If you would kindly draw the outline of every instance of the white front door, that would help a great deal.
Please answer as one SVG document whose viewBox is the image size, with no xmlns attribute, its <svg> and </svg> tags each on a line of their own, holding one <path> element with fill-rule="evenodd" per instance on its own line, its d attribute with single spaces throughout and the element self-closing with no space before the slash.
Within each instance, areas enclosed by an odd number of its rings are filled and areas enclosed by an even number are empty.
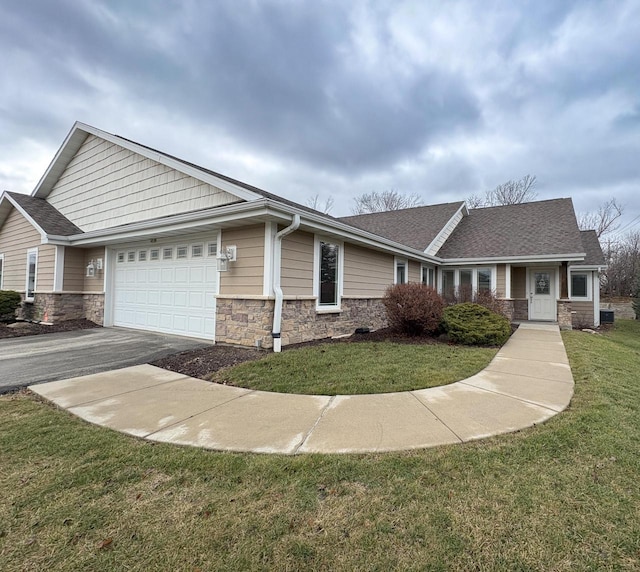
<svg viewBox="0 0 640 572">
<path fill-rule="evenodd" d="M 556 316 L 555 268 L 531 268 L 530 273 L 529 286 L 530 290 L 529 297 L 529 320 L 539 320 L 556 321 Z"/>
</svg>

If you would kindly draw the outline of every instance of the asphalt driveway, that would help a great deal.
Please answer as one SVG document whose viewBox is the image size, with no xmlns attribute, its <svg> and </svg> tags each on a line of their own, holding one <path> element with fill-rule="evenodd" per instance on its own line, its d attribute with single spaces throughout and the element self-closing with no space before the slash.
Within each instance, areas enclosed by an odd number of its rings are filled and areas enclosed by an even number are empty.
<svg viewBox="0 0 640 572">
<path fill-rule="evenodd" d="M 0 394 L 29 385 L 92 374 L 146 363 L 177 352 L 203 347 L 212 343 L 203 340 L 118 328 L 98 328 L 83 330 L 22 337 L 0 340 Z"/>
</svg>

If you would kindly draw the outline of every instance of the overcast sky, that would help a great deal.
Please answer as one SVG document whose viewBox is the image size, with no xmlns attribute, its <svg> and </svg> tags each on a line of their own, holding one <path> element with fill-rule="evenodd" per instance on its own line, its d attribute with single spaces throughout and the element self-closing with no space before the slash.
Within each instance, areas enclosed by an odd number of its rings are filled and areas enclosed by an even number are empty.
<svg viewBox="0 0 640 572">
<path fill-rule="evenodd" d="M 527 174 L 538 176 L 538 199 L 572 196 L 578 211 L 591 210 L 614 196 L 626 206 L 627 223 L 640 214 L 640 0 L 603 2 L 550 0 L 459 2 L 239 0 L 0 0 L 0 189 L 31 192 L 76 119 L 143 143 L 299 202 L 318 193 L 323 200 L 332 195 L 336 202 L 331 215 L 349 215 L 356 194 L 390 189 L 420 195 L 425 205 L 458 200 Z"/>
</svg>

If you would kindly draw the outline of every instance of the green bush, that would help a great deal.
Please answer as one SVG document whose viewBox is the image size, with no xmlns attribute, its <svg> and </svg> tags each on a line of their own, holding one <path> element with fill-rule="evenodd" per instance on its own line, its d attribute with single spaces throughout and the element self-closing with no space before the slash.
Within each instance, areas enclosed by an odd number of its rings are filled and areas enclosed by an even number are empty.
<svg viewBox="0 0 640 572">
<path fill-rule="evenodd" d="M 444 300 L 432 287 L 415 283 L 391 285 L 386 291 L 383 300 L 389 324 L 395 330 L 411 335 L 433 334 L 440 326 L 444 304 Z"/>
<path fill-rule="evenodd" d="M 21 297 L 18 292 L 9 290 L 0 290 L 0 320 L 13 319 L 16 309 L 21 305 Z"/>
<path fill-rule="evenodd" d="M 493 346 L 505 344 L 511 333 L 511 324 L 504 316 L 498 314 L 479 304 L 464 303 L 451 306 L 445 309 L 443 315 L 444 326 L 451 341 L 466 345 L 488 345 Z"/>
</svg>

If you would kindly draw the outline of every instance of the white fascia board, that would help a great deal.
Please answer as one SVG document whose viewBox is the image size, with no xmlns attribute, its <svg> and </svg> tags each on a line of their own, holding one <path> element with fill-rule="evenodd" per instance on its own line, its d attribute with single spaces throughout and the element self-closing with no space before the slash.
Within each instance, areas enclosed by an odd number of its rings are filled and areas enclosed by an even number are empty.
<svg viewBox="0 0 640 572">
<path fill-rule="evenodd" d="M 9 194 L 3 193 L 0 199 L 0 205 L 3 200 L 7 200 L 38 232 L 41 236 L 42 242 L 44 244 L 46 243 L 47 235 L 46 233 L 35 221 Z"/>
<path fill-rule="evenodd" d="M 569 268 L 570 271 L 601 271 L 607 268 L 609 265 L 570 265 Z"/>
<path fill-rule="evenodd" d="M 464 201 L 461 205 L 443 227 L 432 241 L 427 247 L 424 251 L 426 254 L 435 255 L 437 251 L 432 253 L 431 250 L 434 244 L 436 244 L 445 233 L 449 231 L 449 229 L 457 215 L 462 211 L 463 218 L 468 215 L 468 210 Z M 450 230 L 449 235 L 455 230 L 455 225 L 454 228 Z"/>
<path fill-rule="evenodd" d="M 536 255 L 522 256 L 500 257 L 467 258 L 453 259 L 446 259 L 441 262 L 443 266 L 459 266 L 465 264 L 484 264 L 489 263 L 493 264 L 508 263 L 512 264 L 517 263 L 561 262 L 580 261 L 584 260 L 586 253 L 569 253 L 568 254 L 552 255 Z"/>
<path fill-rule="evenodd" d="M 82 245 L 115 243 L 130 239 L 134 240 L 151 236 L 166 232 L 185 231 L 196 230 L 197 226 L 208 224 L 223 224 L 231 221 L 258 216 L 266 216 L 287 221 L 287 217 L 281 217 L 268 207 L 266 199 L 249 203 L 242 203 L 176 215 L 172 216 L 167 219 L 156 219 L 132 223 L 125 228 L 121 227 L 112 227 L 65 237 L 49 235 L 46 243 Z"/>
<path fill-rule="evenodd" d="M 251 201 L 263 198 L 262 196 L 249 190 L 182 162 L 111 134 L 81 122 L 76 122 L 49 167 L 33 192 L 33 196 L 44 198 L 48 195 L 58 177 L 89 134 L 103 139 L 199 180 L 221 189 L 247 201 Z M 72 153 L 65 153 L 66 146 L 71 146 Z"/>
</svg>

